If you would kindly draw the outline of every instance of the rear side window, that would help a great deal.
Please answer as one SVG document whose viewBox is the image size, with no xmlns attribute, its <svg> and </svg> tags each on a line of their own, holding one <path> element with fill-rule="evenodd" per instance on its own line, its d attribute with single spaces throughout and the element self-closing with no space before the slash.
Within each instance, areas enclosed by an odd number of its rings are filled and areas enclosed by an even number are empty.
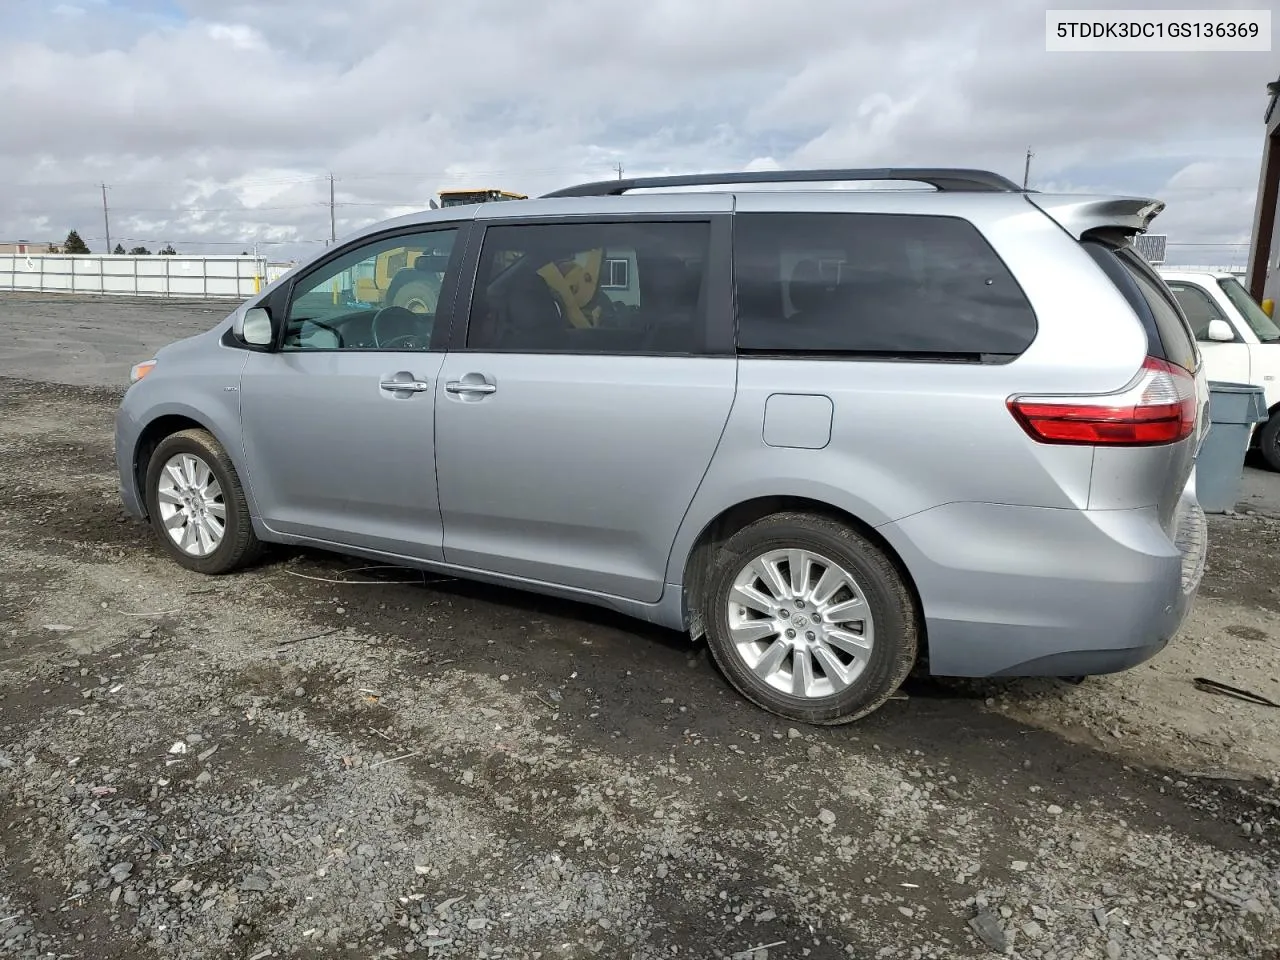
<svg viewBox="0 0 1280 960">
<path fill-rule="evenodd" d="M 1086 240 L 1083 245 L 1128 301 L 1141 321 L 1147 334 L 1149 354 L 1176 364 L 1190 371 L 1196 371 L 1199 362 L 1193 332 L 1165 283 L 1137 253 L 1127 248 L 1117 249 L 1097 240 Z"/>
<path fill-rule="evenodd" d="M 737 343 L 741 351 L 896 356 L 963 360 L 1004 359 L 1021 354 L 1036 336 L 1037 324 L 1031 305 L 1004 264 L 973 225 L 959 218 L 919 215 L 826 213 L 814 214 L 764 213 L 734 215 L 735 288 L 738 318 Z"/>
</svg>

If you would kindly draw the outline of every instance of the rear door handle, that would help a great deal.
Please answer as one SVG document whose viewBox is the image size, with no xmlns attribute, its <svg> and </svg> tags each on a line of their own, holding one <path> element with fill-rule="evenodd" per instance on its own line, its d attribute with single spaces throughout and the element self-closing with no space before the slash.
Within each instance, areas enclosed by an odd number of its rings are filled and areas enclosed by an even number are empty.
<svg viewBox="0 0 1280 960">
<path fill-rule="evenodd" d="M 481 382 L 447 381 L 445 388 L 448 393 L 455 394 L 491 394 L 496 392 L 497 388 L 496 384 Z"/>
<path fill-rule="evenodd" d="M 382 390 L 390 392 L 411 392 L 418 393 L 428 391 L 430 388 L 428 383 L 424 381 L 410 381 L 384 380 L 379 384 Z"/>
</svg>

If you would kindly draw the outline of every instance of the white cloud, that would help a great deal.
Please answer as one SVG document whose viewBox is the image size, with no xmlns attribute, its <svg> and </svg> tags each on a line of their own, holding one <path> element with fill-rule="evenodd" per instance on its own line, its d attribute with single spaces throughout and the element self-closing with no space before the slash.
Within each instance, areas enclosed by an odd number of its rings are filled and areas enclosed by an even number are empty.
<svg viewBox="0 0 1280 960">
<path fill-rule="evenodd" d="M 658 0 L 630 7 L 594 0 L 482 0 L 448 5 L 409 0 L 271 0 L 190 0 L 122 5 L 95 1 L 70 18 L 36 4 L 0 11 L 0 177 L 11 189 L 0 209 L 0 239 L 60 239 L 71 226 L 90 238 L 100 234 L 100 182 L 109 183 L 113 236 L 191 248 L 296 240 L 295 253 L 329 236 L 328 173 L 336 174 L 338 233 L 426 203 L 441 187 L 479 184 L 537 194 L 577 180 L 627 175 L 802 166 L 962 165 L 987 167 L 1021 180 L 1023 151 L 1033 146 L 1032 184 L 1152 194 L 1170 202 L 1160 226 L 1192 241 L 1236 242 L 1248 233 L 1261 146 L 1265 85 L 1277 72 L 1271 55 L 1091 55 L 1045 53 L 1043 9 L 1024 0 L 989 0 L 983 5 L 924 0 L 765 2 L 761 0 Z"/>
</svg>

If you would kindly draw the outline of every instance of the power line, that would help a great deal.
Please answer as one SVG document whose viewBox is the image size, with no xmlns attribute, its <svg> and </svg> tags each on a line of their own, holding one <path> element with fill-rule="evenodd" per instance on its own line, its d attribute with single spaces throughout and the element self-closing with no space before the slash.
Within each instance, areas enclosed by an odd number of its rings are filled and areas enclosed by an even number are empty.
<svg viewBox="0 0 1280 960">
<path fill-rule="evenodd" d="M 334 181 L 334 177 L 331 171 L 329 175 L 329 201 L 330 223 L 330 242 L 336 242 L 335 198 Z"/>
</svg>

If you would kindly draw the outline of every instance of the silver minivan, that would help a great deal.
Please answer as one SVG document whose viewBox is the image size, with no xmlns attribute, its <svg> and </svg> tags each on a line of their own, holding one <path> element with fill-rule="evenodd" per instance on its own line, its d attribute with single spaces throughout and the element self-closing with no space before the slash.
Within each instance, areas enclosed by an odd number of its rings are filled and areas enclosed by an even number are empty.
<svg viewBox="0 0 1280 960">
<path fill-rule="evenodd" d="M 1206 427 L 1207 387 L 1195 339 L 1167 287 L 1131 245 L 1163 205 L 1145 198 L 1040 195 L 984 170 L 914 169 L 767 172 L 618 180 L 575 186 L 538 199 L 437 209 L 377 224 L 325 250 L 266 289 L 206 333 L 171 344 L 137 366 L 118 413 L 116 443 L 122 499 L 180 565 L 214 575 L 247 565 L 266 543 L 304 545 L 595 603 L 705 639 L 724 675 L 742 695 L 777 715 L 814 723 L 847 723 L 881 706 L 917 664 L 939 676 L 1078 676 L 1125 670 L 1157 654 L 1176 632 L 1199 585 L 1206 550 L 1204 517 L 1194 498 L 1194 461 Z"/>
</svg>

